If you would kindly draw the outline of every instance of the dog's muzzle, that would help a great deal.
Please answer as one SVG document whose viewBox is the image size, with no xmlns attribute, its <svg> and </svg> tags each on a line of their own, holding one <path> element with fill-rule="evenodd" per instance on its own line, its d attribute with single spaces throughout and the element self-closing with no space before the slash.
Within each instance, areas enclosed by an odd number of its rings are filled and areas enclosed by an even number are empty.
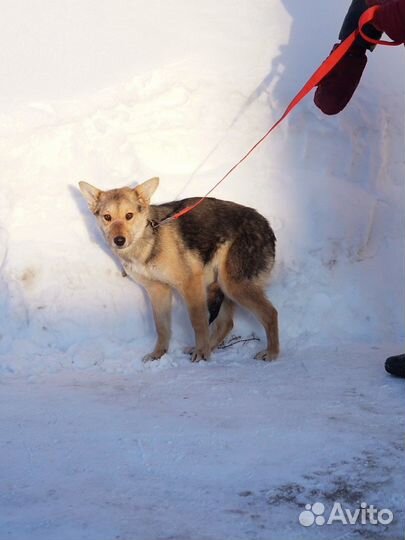
<svg viewBox="0 0 405 540">
<path fill-rule="evenodd" d="M 126 242 L 126 241 L 125 237 L 121 236 L 115 236 L 113 240 L 115 245 L 120 248 L 123 247 Z"/>
</svg>

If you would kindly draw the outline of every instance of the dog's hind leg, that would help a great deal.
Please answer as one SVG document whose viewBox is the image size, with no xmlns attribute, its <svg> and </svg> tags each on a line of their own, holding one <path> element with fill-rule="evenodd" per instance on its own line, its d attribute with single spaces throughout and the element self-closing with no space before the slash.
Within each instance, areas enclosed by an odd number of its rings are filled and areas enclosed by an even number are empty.
<svg viewBox="0 0 405 540">
<path fill-rule="evenodd" d="M 155 281 L 143 279 L 142 284 L 148 292 L 151 301 L 153 313 L 157 334 L 157 340 L 154 350 L 143 358 L 144 361 L 153 360 L 157 360 L 167 352 L 171 335 L 171 312 L 172 290 L 168 285 Z"/>
<path fill-rule="evenodd" d="M 210 337 L 210 345 L 211 351 L 213 350 L 221 344 L 232 329 L 233 327 L 233 319 L 234 309 L 235 305 L 233 301 L 226 297 L 224 297 L 217 317 L 212 326 L 212 329 Z"/>
<path fill-rule="evenodd" d="M 207 288 L 207 300 L 209 315 L 209 323 L 210 325 L 214 322 L 218 315 L 220 311 L 222 303 L 224 299 L 224 295 L 217 281 L 212 282 Z"/>
<path fill-rule="evenodd" d="M 262 324 L 265 330 L 267 339 L 267 348 L 256 354 L 255 358 L 257 359 L 270 361 L 278 357 L 279 351 L 278 314 L 272 303 L 267 298 L 263 289 L 260 285 L 249 280 L 236 281 L 228 276 L 223 286 L 225 294 L 237 303 L 251 312 L 257 317 Z"/>
</svg>

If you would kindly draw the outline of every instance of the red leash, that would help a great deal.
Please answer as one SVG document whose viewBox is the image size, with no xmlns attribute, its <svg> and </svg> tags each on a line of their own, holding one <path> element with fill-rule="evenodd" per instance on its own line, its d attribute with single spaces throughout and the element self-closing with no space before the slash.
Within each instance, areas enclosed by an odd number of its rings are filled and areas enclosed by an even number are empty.
<svg viewBox="0 0 405 540">
<path fill-rule="evenodd" d="M 201 198 L 194 204 L 183 209 L 175 214 L 164 219 L 160 222 L 155 224 L 154 228 L 178 219 L 191 211 L 199 205 L 244 161 L 250 156 L 253 152 L 270 134 L 274 130 L 279 126 L 286 117 L 311 90 L 318 85 L 321 81 L 339 62 L 345 55 L 351 47 L 359 35 L 371 43 L 389 45 L 400 45 L 401 43 L 375 40 L 365 35 L 362 29 L 367 24 L 372 21 L 379 6 L 373 6 L 365 11 L 362 15 L 359 21 L 359 27 L 342 42 L 328 57 L 314 73 L 290 103 L 282 115 L 273 125 L 231 169 Z"/>
</svg>

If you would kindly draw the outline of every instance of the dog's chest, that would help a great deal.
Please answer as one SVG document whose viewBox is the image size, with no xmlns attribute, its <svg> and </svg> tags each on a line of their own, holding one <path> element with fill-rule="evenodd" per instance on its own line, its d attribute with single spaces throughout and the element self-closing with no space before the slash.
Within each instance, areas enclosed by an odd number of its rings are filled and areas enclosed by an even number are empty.
<svg viewBox="0 0 405 540">
<path fill-rule="evenodd" d="M 124 262 L 123 265 L 128 275 L 130 275 L 136 282 L 138 275 L 148 279 L 163 282 L 167 282 L 167 275 L 166 275 L 153 265 L 149 265 L 147 266 L 135 260 L 130 262 Z"/>
</svg>

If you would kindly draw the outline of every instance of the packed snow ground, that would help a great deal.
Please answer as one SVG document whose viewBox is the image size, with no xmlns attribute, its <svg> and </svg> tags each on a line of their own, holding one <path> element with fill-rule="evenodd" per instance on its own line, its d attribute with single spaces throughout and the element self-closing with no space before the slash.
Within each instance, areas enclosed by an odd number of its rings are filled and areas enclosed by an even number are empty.
<svg viewBox="0 0 405 540">
<path fill-rule="evenodd" d="M 172 351 L 159 363 L 143 365 L 140 358 L 153 347 L 154 333 L 149 305 L 143 291 L 121 275 L 76 187 L 81 179 L 105 188 L 137 183 L 157 174 L 162 180 L 154 202 L 204 194 L 279 117 L 290 100 L 330 49 L 347 6 L 337 2 L 278 0 L 172 1 L 67 2 L 17 3 L 6 0 L 2 6 L 0 41 L 3 56 L 0 68 L 0 328 L 1 418 L 1 512 L 0 538 L 185 538 L 197 539 L 244 538 L 336 538 L 370 534 L 372 538 L 400 538 L 404 490 L 398 481 L 403 471 L 403 385 L 383 372 L 384 357 L 404 349 L 404 51 L 379 47 L 371 56 L 360 88 L 348 108 L 336 118 L 324 117 L 308 98 L 256 153 L 217 190 L 215 196 L 255 207 L 269 219 L 277 235 L 277 263 L 269 293 L 280 314 L 282 356 L 279 363 L 261 366 L 251 359 L 260 346 L 255 340 L 219 351 L 209 365 L 191 366 L 181 350 L 192 342 L 192 332 L 181 300 L 175 300 Z M 331 503 L 333 496 L 354 506 L 363 500 L 395 511 L 393 525 L 377 530 L 301 527 L 296 517 L 306 502 Z M 262 331 L 251 317 L 239 312 L 234 335 L 263 337 Z"/>
<path fill-rule="evenodd" d="M 121 376 L 77 371 L 1 384 L 0 403 L 2 414 L 1 456 L 2 476 L 0 537 L 9 540 L 170 540 L 244 540 L 345 539 L 402 540 L 404 536 L 404 506 L 403 411 L 405 403 L 403 383 L 382 372 L 381 359 L 387 348 L 350 347 L 339 350 L 312 348 L 270 365 L 246 359 L 254 349 L 251 342 L 233 355 L 223 351 L 209 364 L 192 365 L 185 359 L 176 367 L 156 370 L 151 363 L 140 374 Z M 297 521 L 306 504 L 324 503 L 327 517 L 335 501 L 354 512 L 363 503 L 394 512 L 394 521 L 389 525 L 331 525 L 304 527 Z"/>
</svg>

